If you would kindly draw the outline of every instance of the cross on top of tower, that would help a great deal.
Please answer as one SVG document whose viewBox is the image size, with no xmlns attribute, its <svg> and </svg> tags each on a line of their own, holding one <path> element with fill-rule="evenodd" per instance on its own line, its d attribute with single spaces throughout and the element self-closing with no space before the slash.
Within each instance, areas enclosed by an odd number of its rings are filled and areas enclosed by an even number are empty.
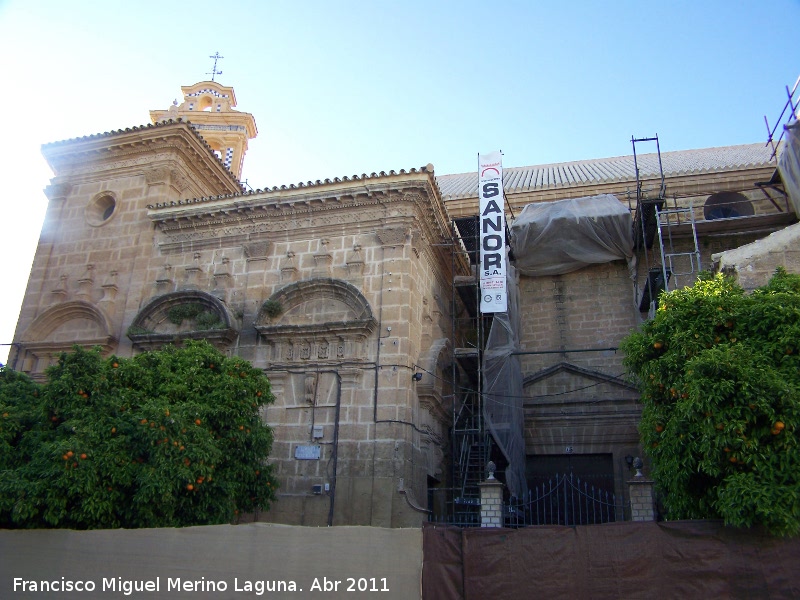
<svg viewBox="0 0 800 600">
<path fill-rule="evenodd" d="M 217 61 L 225 57 L 219 55 L 218 51 L 212 56 L 208 57 L 214 59 L 214 65 L 211 73 L 205 73 L 212 75 L 211 81 L 215 81 L 215 76 L 218 74 L 222 74 L 222 71 L 217 71 Z"/>
</svg>

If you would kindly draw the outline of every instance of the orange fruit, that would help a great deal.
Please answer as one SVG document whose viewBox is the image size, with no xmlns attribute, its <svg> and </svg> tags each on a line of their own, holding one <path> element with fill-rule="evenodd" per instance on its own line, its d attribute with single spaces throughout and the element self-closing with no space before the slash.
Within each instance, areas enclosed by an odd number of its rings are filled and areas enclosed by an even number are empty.
<svg viewBox="0 0 800 600">
<path fill-rule="evenodd" d="M 776 421 L 773 426 L 773 428 L 778 430 L 781 431 L 785 428 L 785 424 L 781 421 Z"/>
<path fill-rule="evenodd" d="M 74 452 L 70 450 L 66 454 L 67 457 L 70 458 L 74 455 Z"/>
<path fill-rule="evenodd" d="M 661 433 L 664 429 L 665 428 L 661 425 L 659 424 L 655 426 L 656 433 L 657 432 Z"/>
<path fill-rule="evenodd" d="M 195 420 L 195 424 L 198 426 L 201 425 L 202 422 L 199 418 Z"/>
<path fill-rule="evenodd" d="M 190 483 L 191 484 L 187 484 L 186 489 L 190 491 L 194 490 L 194 485 Z"/>
</svg>

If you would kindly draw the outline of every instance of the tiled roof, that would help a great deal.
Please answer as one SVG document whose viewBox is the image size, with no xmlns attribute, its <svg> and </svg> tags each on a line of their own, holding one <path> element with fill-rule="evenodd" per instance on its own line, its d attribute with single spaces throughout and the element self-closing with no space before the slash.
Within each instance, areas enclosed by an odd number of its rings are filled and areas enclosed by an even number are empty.
<svg viewBox="0 0 800 600">
<path fill-rule="evenodd" d="M 504 168 L 503 173 L 505 193 L 510 193 L 594 184 L 635 181 L 634 157 L 626 156 L 523 167 Z M 690 174 L 710 173 L 748 167 L 770 167 L 771 150 L 765 144 L 752 144 L 681 151 L 661 152 L 661 158 L 664 175 L 668 177 Z M 438 176 L 437 181 L 444 199 L 477 197 L 477 172 L 470 173 Z M 636 154 L 641 180 L 659 177 L 658 153 Z"/>
</svg>

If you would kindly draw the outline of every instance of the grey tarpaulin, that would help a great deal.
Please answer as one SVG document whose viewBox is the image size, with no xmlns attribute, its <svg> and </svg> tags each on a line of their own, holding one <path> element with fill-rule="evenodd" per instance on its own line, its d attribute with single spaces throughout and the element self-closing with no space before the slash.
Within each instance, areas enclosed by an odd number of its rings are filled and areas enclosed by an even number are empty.
<svg viewBox="0 0 800 600">
<path fill-rule="evenodd" d="M 505 472 L 506 484 L 511 495 L 523 499 L 527 491 L 525 476 L 525 454 L 522 373 L 518 357 L 512 354 L 519 349 L 518 333 L 519 329 L 519 297 L 516 270 L 509 265 L 507 272 L 508 312 L 494 315 L 483 358 L 483 411 L 486 424 L 495 441 L 509 462 Z"/>
<path fill-rule="evenodd" d="M 624 259 L 628 261 L 629 269 L 635 269 L 632 232 L 632 218 L 629 209 L 613 195 L 605 194 L 595 196 L 526 205 L 511 226 L 511 245 L 516 261 L 515 265 L 521 275 L 540 276 L 565 274 L 592 264 Z"/>
<path fill-rule="evenodd" d="M 795 213 L 800 217 L 800 121 L 795 121 L 790 125 L 785 126 L 785 141 L 778 160 L 778 168 L 785 190 L 789 197 Z"/>
</svg>

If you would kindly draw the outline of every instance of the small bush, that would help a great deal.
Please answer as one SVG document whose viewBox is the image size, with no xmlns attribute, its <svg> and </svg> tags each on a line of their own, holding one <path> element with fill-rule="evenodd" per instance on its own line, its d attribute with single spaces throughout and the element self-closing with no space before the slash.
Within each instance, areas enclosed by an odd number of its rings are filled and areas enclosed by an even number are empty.
<svg viewBox="0 0 800 600">
<path fill-rule="evenodd" d="M 283 311 L 283 307 L 280 302 L 273 300 L 266 300 L 262 306 L 262 311 L 270 318 L 275 318 L 281 315 Z"/>
</svg>

